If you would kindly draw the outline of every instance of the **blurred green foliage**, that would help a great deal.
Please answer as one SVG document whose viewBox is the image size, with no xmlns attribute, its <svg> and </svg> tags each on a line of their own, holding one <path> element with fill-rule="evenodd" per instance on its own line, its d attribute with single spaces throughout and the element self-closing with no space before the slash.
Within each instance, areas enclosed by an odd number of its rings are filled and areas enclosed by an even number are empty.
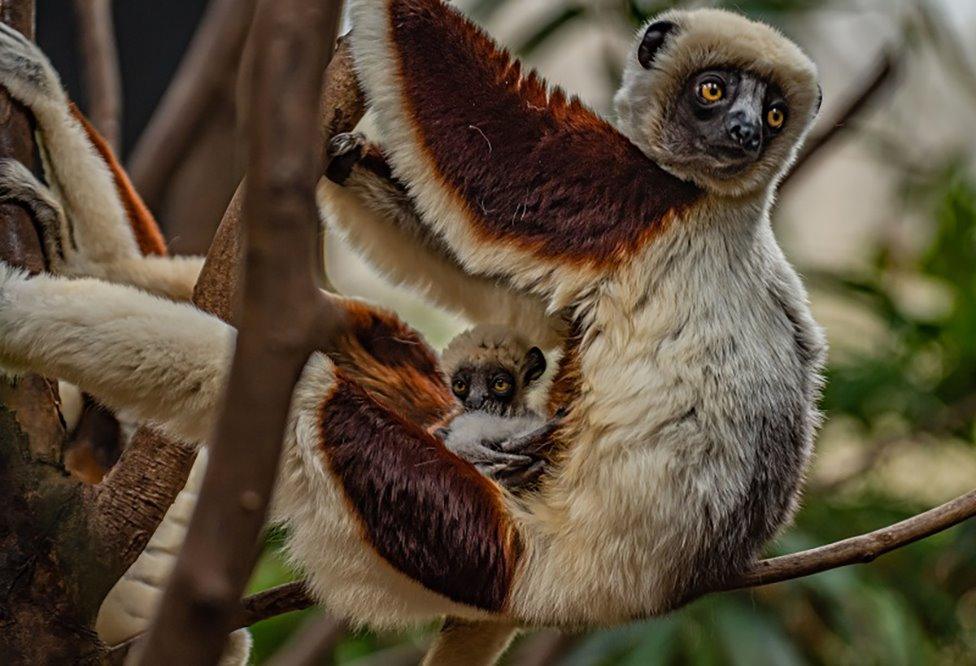
<svg viewBox="0 0 976 666">
<path fill-rule="evenodd" d="M 668 617 L 564 639 L 556 663 L 570 665 L 673 665 L 789 666 L 803 664 L 976 664 L 976 524 L 970 522 L 887 555 L 869 566 L 847 567 L 781 585 L 704 598 Z M 832 356 L 823 404 L 828 417 L 856 423 L 867 447 L 883 447 L 893 421 L 904 436 L 920 439 L 950 436 L 972 444 L 976 394 L 976 181 L 960 158 L 948 157 L 936 165 L 906 165 L 900 191 L 902 209 L 928 223 L 929 235 L 920 247 L 905 248 L 882 237 L 865 267 L 843 271 L 804 270 L 815 299 L 824 295 L 871 318 L 884 333 L 869 345 Z M 810 489 L 794 526 L 772 545 L 769 554 L 780 554 L 824 544 L 904 519 L 929 507 L 870 484 L 843 483 Z M 423 631 L 400 636 L 350 632 L 325 663 L 347 663 L 400 644 L 422 646 Z M 597 3 L 567 1 L 515 49 L 523 55 L 532 52 L 571 22 L 591 19 Z M 254 626 L 256 662 L 262 662 L 317 610 L 272 619 Z M 739 0 L 721 3 L 774 22 L 786 15 L 826 4 L 815 0 Z M 252 582 L 253 591 L 293 579 L 277 552 L 277 539 L 272 539 Z M 675 2 L 620 0 L 620 16 L 636 24 Z M 923 285 L 942 306 L 921 308 L 905 297 L 905 284 Z M 507 0 L 476 0 L 468 5 L 478 21 L 487 21 Z M 517 664 L 518 642 L 505 659 Z"/>
</svg>

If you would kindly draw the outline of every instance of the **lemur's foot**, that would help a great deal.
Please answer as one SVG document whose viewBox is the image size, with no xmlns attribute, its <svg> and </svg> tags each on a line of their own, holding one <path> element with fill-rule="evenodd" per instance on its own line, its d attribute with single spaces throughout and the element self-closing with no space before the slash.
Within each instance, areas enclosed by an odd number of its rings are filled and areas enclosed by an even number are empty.
<svg viewBox="0 0 976 666">
<path fill-rule="evenodd" d="M 362 159 L 368 140 L 364 134 L 357 132 L 349 132 L 335 135 L 329 143 L 327 149 L 327 155 L 331 158 L 326 170 L 326 177 L 337 184 L 344 185 L 348 179 L 355 165 Z"/>
<path fill-rule="evenodd" d="M 70 256 L 78 251 L 67 219 L 59 203 L 50 190 L 37 179 L 31 171 L 18 161 L 11 159 L 0 159 L 0 203 L 17 203 L 26 207 L 40 229 L 47 266 L 58 272 L 65 264 Z"/>
<path fill-rule="evenodd" d="M 0 23 L 0 84 L 8 90 L 12 96 L 34 110 L 45 102 L 53 102 L 62 105 L 66 103 L 65 95 L 59 77 L 47 58 L 36 45 L 15 29 L 5 24 Z"/>
</svg>

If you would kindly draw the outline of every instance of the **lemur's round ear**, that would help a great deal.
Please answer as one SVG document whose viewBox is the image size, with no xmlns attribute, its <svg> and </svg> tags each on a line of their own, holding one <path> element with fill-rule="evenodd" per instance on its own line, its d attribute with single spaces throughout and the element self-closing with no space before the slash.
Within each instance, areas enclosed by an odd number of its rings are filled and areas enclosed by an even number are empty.
<svg viewBox="0 0 976 666">
<path fill-rule="evenodd" d="M 671 21 L 662 20 L 650 24 L 646 30 L 643 38 L 638 50 L 638 60 L 644 69 L 650 69 L 657 52 L 664 43 L 667 37 L 677 26 Z"/>
<path fill-rule="evenodd" d="M 526 385 L 542 376 L 546 370 L 547 364 L 544 354 L 538 347 L 532 347 L 526 354 L 524 361 L 523 380 Z"/>
<path fill-rule="evenodd" d="M 814 115 L 817 115 L 821 109 L 823 98 L 823 93 L 822 86 L 818 84 L 818 96 L 817 101 L 815 106 Z"/>
</svg>

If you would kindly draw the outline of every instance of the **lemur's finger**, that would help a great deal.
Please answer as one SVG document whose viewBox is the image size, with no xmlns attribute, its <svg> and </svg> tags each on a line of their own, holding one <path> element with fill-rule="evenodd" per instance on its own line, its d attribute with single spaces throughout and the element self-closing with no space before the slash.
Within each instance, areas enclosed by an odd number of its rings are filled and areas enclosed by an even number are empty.
<svg viewBox="0 0 976 666">
<path fill-rule="evenodd" d="M 348 180 L 353 168 L 361 160 L 367 141 L 365 135 L 357 132 L 339 133 L 330 140 L 327 149 L 327 153 L 331 158 L 326 170 L 326 177 L 337 184 L 342 185 Z"/>
<path fill-rule="evenodd" d="M 0 202 L 16 202 L 28 208 L 34 220 L 40 227 L 48 266 L 56 270 L 66 261 L 66 253 L 77 250 L 70 225 L 58 201 L 46 186 L 41 183 L 24 165 L 14 159 L 0 159 Z"/>
<path fill-rule="evenodd" d="M 497 474 L 495 480 L 509 490 L 515 490 L 536 483 L 546 471 L 546 462 L 541 460 L 523 468 L 519 469 L 515 468 L 510 468 L 502 470 Z"/>
<path fill-rule="evenodd" d="M 65 95 L 58 76 L 48 59 L 37 46 L 16 30 L 5 24 L 0 24 L 0 84 L 7 88 L 11 95 L 29 107 L 34 108 L 40 103 L 46 101 L 64 102 Z"/>
</svg>

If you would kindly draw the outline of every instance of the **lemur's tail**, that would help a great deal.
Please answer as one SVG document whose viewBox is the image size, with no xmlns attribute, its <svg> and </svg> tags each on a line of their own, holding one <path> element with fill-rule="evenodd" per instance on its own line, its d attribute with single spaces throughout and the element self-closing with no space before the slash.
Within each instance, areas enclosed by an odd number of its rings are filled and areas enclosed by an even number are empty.
<svg viewBox="0 0 976 666">
<path fill-rule="evenodd" d="M 70 111 L 83 127 L 90 141 L 110 169 L 120 198 L 124 206 L 142 255 L 167 255 L 167 249 L 165 240 L 153 215 L 133 186 L 127 174 L 108 144 L 74 103 L 69 103 Z"/>
</svg>

